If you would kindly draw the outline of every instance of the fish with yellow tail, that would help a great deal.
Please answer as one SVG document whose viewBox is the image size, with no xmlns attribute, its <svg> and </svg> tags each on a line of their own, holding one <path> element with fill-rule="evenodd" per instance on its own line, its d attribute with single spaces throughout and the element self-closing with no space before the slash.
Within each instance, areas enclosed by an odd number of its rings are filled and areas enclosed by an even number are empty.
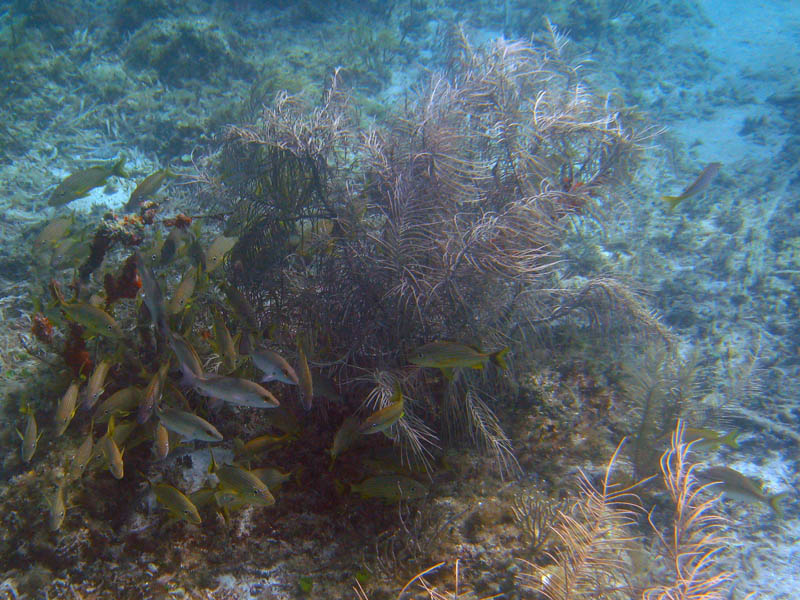
<svg viewBox="0 0 800 600">
<path fill-rule="evenodd" d="M 247 503 L 266 507 L 274 504 L 275 500 L 266 484 L 254 474 L 246 469 L 233 465 L 226 465 L 218 466 L 211 452 L 211 463 L 209 467 L 209 472 L 217 476 L 222 487 L 233 491 L 241 496 Z"/>
<path fill-rule="evenodd" d="M 508 346 L 494 352 L 485 352 L 473 346 L 457 342 L 443 341 L 435 341 L 424 345 L 413 351 L 409 359 L 411 363 L 420 366 L 438 368 L 444 370 L 462 367 L 476 369 L 483 369 L 487 363 L 491 362 L 501 369 L 507 369 L 504 357 L 509 351 Z"/>
<path fill-rule="evenodd" d="M 114 438 L 115 424 L 113 415 L 109 421 L 106 433 L 98 442 L 98 447 L 107 461 L 109 470 L 115 479 L 122 479 L 124 476 L 123 452 L 121 452 Z"/>
<path fill-rule="evenodd" d="M 396 387 L 388 405 L 381 409 L 375 412 L 362 422 L 359 428 L 359 433 L 366 435 L 378 433 L 387 430 L 404 416 L 404 408 L 402 392 L 398 384 Z"/>
<path fill-rule="evenodd" d="M 365 498 L 372 498 L 381 499 L 388 502 L 398 502 L 402 500 L 415 500 L 423 498 L 427 495 L 428 489 L 425 485 L 411 478 L 399 475 L 380 475 L 369 478 L 358 484 L 351 484 L 350 488 L 352 493 L 356 493 Z"/>
<path fill-rule="evenodd" d="M 70 385 L 58 404 L 55 417 L 56 429 L 56 437 L 60 437 L 65 432 L 76 412 L 77 402 L 79 387 L 79 382 L 73 381 Z"/>
<path fill-rule="evenodd" d="M 98 335 L 115 339 L 122 339 L 124 334 L 116 320 L 103 310 L 89 303 L 80 301 L 68 302 L 64 299 L 57 285 L 52 284 L 51 288 L 59 304 L 61 309 L 68 318 L 78 324 L 84 327 L 93 335 Z"/>
<path fill-rule="evenodd" d="M 787 492 L 771 495 L 764 494 L 761 483 L 748 477 L 737 471 L 727 467 L 717 466 L 701 470 L 693 471 L 698 480 L 709 485 L 715 485 L 712 489 L 720 491 L 731 498 L 752 504 L 759 503 L 769 506 L 779 518 L 783 519 L 783 512 L 779 502 L 789 494 Z"/>
<path fill-rule="evenodd" d="M 302 342 L 298 341 L 298 366 L 297 371 L 299 382 L 299 388 L 301 403 L 306 411 L 310 410 L 312 406 L 313 396 L 313 380 L 303 346 Z"/>
<path fill-rule="evenodd" d="M 123 178 L 128 178 L 128 174 L 124 171 L 125 157 L 117 160 L 79 170 L 65 178 L 52 193 L 48 202 L 50 206 L 55 207 L 61 206 L 80 198 L 85 197 L 93 189 L 105 184 L 106 180 L 113 175 Z"/>
<path fill-rule="evenodd" d="M 64 482 L 59 482 L 52 498 L 44 498 L 49 508 L 49 526 L 52 531 L 58 531 L 63 523 L 66 513 L 66 506 L 64 498 Z"/>
<path fill-rule="evenodd" d="M 125 212 L 131 212 L 137 210 L 143 200 L 155 194 L 167 178 L 172 178 L 177 176 L 168 168 L 164 168 L 156 171 L 150 174 L 136 186 L 124 208 Z"/>
<path fill-rule="evenodd" d="M 68 472 L 69 481 L 74 481 L 81 478 L 89 462 L 92 457 L 94 445 L 93 438 L 93 423 L 87 436 L 81 444 L 76 450 L 72 456 Z"/>
<path fill-rule="evenodd" d="M 707 165 L 693 182 L 678 196 L 673 196 L 665 195 L 660 198 L 668 203 L 670 211 L 674 210 L 682 201 L 705 191 L 710 185 L 719 173 L 722 166 L 720 162 L 712 162 Z"/>
<path fill-rule="evenodd" d="M 173 486 L 163 482 L 150 484 L 157 501 L 160 505 L 166 509 L 173 518 L 197 525 L 201 524 L 202 520 L 197 507 L 185 494 Z"/>
</svg>

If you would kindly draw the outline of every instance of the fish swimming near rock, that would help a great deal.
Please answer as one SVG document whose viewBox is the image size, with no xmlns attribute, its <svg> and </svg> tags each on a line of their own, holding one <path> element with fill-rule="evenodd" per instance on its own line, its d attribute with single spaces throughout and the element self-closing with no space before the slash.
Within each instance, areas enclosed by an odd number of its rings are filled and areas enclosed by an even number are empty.
<svg viewBox="0 0 800 600">
<path fill-rule="evenodd" d="M 693 182 L 678 196 L 672 196 L 666 195 L 661 197 L 662 200 L 668 202 L 670 210 L 674 210 L 679 203 L 686 199 L 705 191 L 716 177 L 721 169 L 722 164 L 718 162 L 712 162 L 707 165 Z"/>
<path fill-rule="evenodd" d="M 52 499 L 46 498 L 46 501 L 50 512 L 49 519 L 49 524 L 51 531 L 55 531 L 59 530 L 64 520 L 66 513 L 66 505 L 64 499 L 64 487 L 63 483 L 59 483 Z"/>
<path fill-rule="evenodd" d="M 249 503 L 264 506 L 270 506 L 274 504 L 275 500 L 266 484 L 255 475 L 246 469 L 233 465 L 217 466 L 212 453 L 209 471 L 217 476 L 222 486 L 239 494 Z"/>
<path fill-rule="evenodd" d="M 142 282 L 142 289 L 144 296 L 144 301 L 150 313 L 151 320 L 156 327 L 163 335 L 167 334 L 168 328 L 166 318 L 166 310 L 161 289 L 152 270 L 145 260 L 140 252 L 135 251 L 135 260 L 138 273 Z"/>
<path fill-rule="evenodd" d="M 40 438 L 42 434 L 38 432 L 38 428 L 33 410 L 28 408 L 23 411 L 27 414 L 27 420 L 24 434 L 17 430 L 17 433 L 22 441 L 21 452 L 21 457 L 24 463 L 30 462 L 36 450 Z"/>
<path fill-rule="evenodd" d="M 124 208 L 125 212 L 131 212 L 137 210 L 144 199 L 156 193 L 163 183 L 169 177 L 177 177 L 169 168 L 164 168 L 156 171 L 149 175 L 136 186 Z"/>
<path fill-rule="evenodd" d="M 209 274 L 221 265 L 226 254 L 231 251 L 238 241 L 239 237 L 230 237 L 222 235 L 216 238 L 212 243 L 205 254 L 205 261 L 206 269 Z"/>
<path fill-rule="evenodd" d="M 712 490 L 719 490 L 731 498 L 752 504 L 761 503 L 768 505 L 776 514 L 779 518 L 783 518 L 783 512 L 779 502 L 789 494 L 787 492 L 771 495 L 763 493 L 762 484 L 746 476 L 739 472 L 727 467 L 716 466 L 701 470 L 693 471 L 699 481 L 713 485 Z"/>
<path fill-rule="evenodd" d="M 79 198 L 85 197 L 91 190 L 105 184 L 106 180 L 113 175 L 124 178 L 128 178 L 128 174 L 124 171 L 125 157 L 117 160 L 83 169 L 71 174 L 60 183 L 53 192 L 48 202 L 50 206 L 55 207 L 61 206 Z"/>
<path fill-rule="evenodd" d="M 69 480 L 72 481 L 79 479 L 83 474 L 89 462 L 92 457 L 94 445 L 93 438 L 93 434 L 90 428 L 88 435 L 74 453 L 71 460 L 68 472 Z"/>
<path fill-rule="evenodd" d="M 402 500 L 413 500 L 425 497 L 429 489 L 423 484 L 413 479 L 399 475 L 379 475 L 368 479 L 358 484 L 351 484 L 351 492 L 356 493 L 365 498 L 375 498 L 397 503 Z"/>
<path fill-rule="evenodd" d="M 124 334 L 116 320 L 109 314 L 103 310 L 89 303 L 80 301 L 68 302 L 65 300 L 56 286 L 52 285 L 51 287 L 59 304 L 60 308 L 69 319 L 86 328 L 90 333 L 115 339 L 122 339 Z"/>
<path fill-rule="evenodd" d="M 192 373 L 187 369 L 183 369 L 185 375 L 196 390 L 206 395 L 235 405 L 259 408 L 271 408 L 279 406 L 279 401 L 267 390 L 255 382 L 240 378 L 215 375 L 210 375 L 199 376 Z"/>
</svg>

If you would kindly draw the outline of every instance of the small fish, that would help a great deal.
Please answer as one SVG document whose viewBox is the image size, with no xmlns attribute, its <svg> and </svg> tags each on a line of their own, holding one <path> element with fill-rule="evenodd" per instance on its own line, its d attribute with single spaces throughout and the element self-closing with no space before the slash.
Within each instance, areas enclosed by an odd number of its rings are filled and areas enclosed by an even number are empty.
<svg viewBox="0 0 800 600">
<path fill-rule="evenodd" d="M 137 413 L 137 423 L 142 424 L 147 422 L 152 414 L 155 406 L 160 402 L 163 390 L 163 383 L 169 368 L 169 361 L 161 366 L 157 372 L 152 376 L 142 396 Z"/>
<path fill-rule="evenodd" d="M 170 451 L 169 434 L 163 423 L 159 422 L 156 427 L 154 434 L 154 447 L 158 458 L 163 459 L 167 457 Z"/>
<path fill-rule="evenodd" d="M 185 495 L 178 489 L 166 483 L 162 482 L 150 485 L 157 500 L 169 513 L 175 517 L 196 525 L 201 524 L 202 520 L 196 505 Z"/>
<path fill-rule="evenodd" d="M 228 237 L 223 235 L 218 237 L 213 241 L 205 255 L 205 259 L 206 269 L 209 274 L 221 265 L 226 254 L 230 252 L 238 241 L 238 237 Z"/>
<path fill-rule="evenodd" d="M 156 406 L 156 414 L 161 422 L 167 429 L 180 435 L 185 440 L 194 440 L 210 442 L 218 442 L 223 440 L 223 437 L 217 429 L 210 423 L 195 414 L 172 407 L 162 407 Z"/>
<path fill-rule="evenodd" d="M 442 369 L 462 367 L 481 369 L 490 361 L 503 370 L 507 368 L 504 357 L 509 351 L 508 347 L 492 353 L 486 353 L 469 345 L 456 342 L 437 341 L 426 344 L 413 352 L 409 360 L 414 364 L 425 367 L 433 367 Z"/>
<path fill-rule="evenodd" d="M 361 484 L 351 484 L 351 491 L 360 495 L 365 498 L 376 498 L 394 502 L 402 500 L 415 500 L 425 497 L 429 491 L 425 485 L 413 479 L 399 475 L 380 475 L 366 479 Z"/>
<path fill-rule="evenodd" d="M 291 475 L 290 473 L 285 473 L 275 468 L 269 467 L 265 467 L 251 470 L 251 473 L 257 477 L 267 485 L 271 492 L 275 493 L 280 490 L 283 484 L 290 479 Z"/>
<path fill-rule="evenodd" d="M 300 395 L 301 402 L 306 411 L 310 410 L 312 406 L 313 396 L 313 382 L 306 356 L 303 350 L 302 344 L 298 343 L 298 372 Z"/>
<path fill-rule="evenodd" d="M 254 308 L 240 290 L 230 285 L 224 285 L 223 290 L 234 312 L 246 329 L 254 332 L 259 330 L 259 325 Z"/>
<path fill-rule="evenodd" d="M 54 245 L 68 234 L 70 228 L 74 222 L 74 216 L 69 217 L 61 217 L 50 221 L 40 232 L 36 237 L 33 244 L 35 250 L 39 250 L 45 247 Z"/>
<path fill-rule="evenodd" d="M 184 338 L 178 334 L 171 332 L 168 336 L 169 342 L 177 358 L 182 371 L 186 369 L 192 374 L 199 377 L 203 374 L 201 362 L 199 356 L 192 345 Z"/>
<path fill-rule="evenodd" d="M 164 168 L 156 171 L 149 175 L 136 186 L 124 208 L 125 212 L 131 212 L 137 210 L 144 199 L 155 194 L 164 182 L 167 177 L 177 177 L 169 168 Z"/>
<path fill-rule="evenodd" d="M 51 499 L 46 499 L 50 511 L 49 520 L 49 524 L 51 531 L 58 531 L 63 523 L 66 512 L 66 507 L 64 499 L 64 492 L 63 483 L 59 483 L 53 498 Z"/>
<path fill-rule="evenodd" d="M 77 402 L 79 387 L 79 382 L 73 381 L 70 385 L 60 401 L 57 407 L 55 419 L 56 425 L 56 437 L 60 437 L 65 432 L 76 412 Z"/>
<path fill-rule="evenodd" d="M 170 315 L 178 314 L 186 307 L 189 300 L 194 292 L 197 281 L 198 273 L 197 267 L 190 267 L 183 276 L 180 283 L 176 289 L 167 307 L 167 313 Z"/>
<path fill-rule="evenodd" d="M 114 161 L 110 161 L 102 165 L 93 166 L 73 173 L 66 178 L 56 187 L 49 200 L 49 205 L 55 207 L 64 205 L 76 199 L 84 197 L 93 189 L 105 184 L 106 180 L 113 175 L 124 178 L 129 176 L 124 170 L 125 157 Z"/>
<path fill-rule="evenodd" d="M 256 366 L 264 374 L 263 383 L 275 380 L 291 385 L 298 385 L 299 381 L 298 377 L 295 371 L 284 358 L 275 352 L 265 348 L 260 348 L 251 354 L 253 362 Z"/>
<path fill-rule="evenodd" d="M 264 506 L 270 506 L 274 504 L 275 500 L 266 484 L 255 475 L 249 471 L 240 467 L 232 465 L 227 465 L 217 466 L 212 453 L 211 460 L 210 471 L 217 476 L 222 486 L 231 489 L 244 497 L 249 503 Z"/>
<path fill-rule="evenodd" d="M 27 420 L 24 434 L 16 430 L 22 441 L 21 452 L 21 456 L 24 463 L 30 462 L 36 450 L 38 442 L 42 434 L 38 433 L 38 429 L 33 410 L 31 409 L 26 409 L 27 415 Z"/>
<path fill-rule="evenodd" d="M 740 433 L 736 431 L 732 431 L 724 436 L 714 430 L 703 428 L 684 427 L 682 440 L 686 443 L 694 442 L 691 447 L 692 450 L 716 450 L 722 445 L 726 445 L 733 449 L 738 449 L 739 445 L 737 439 Z M 670 433 L 660 439 L 667 440 L 672 434 Z"/>
<path fill-rule="evenodd" d="M 138 407 L 141 401 L 142 394 L 143 390 L 136 386 L 130 386 L 117 391 L 99 405 L 96 409 L 93 416 L 94 421 L 99 422 L 105 422 L 114 414 L 128 414 Z"/>
<path fill-rule="evenodd" d="M 245 442 L 237 438 L 234 441 L 234 446 L 235 454 L 240 455 L 250 455 L 257 454 L 271 447 L 285 443 L 291 439 L 290 434 L 284 434 L 278 436 L 266 434 L 251 439 Z"/>
<path fill-rule="evenodd" d="M 359 432 L 364 435 L 372 434 L 384 431 L 396 423 L 404 414 L 403 397 L 399 386 L 397 386 L 389 404 L 371 415 L 360 425 Z"/>
<path fill-rule="evenodd" d="M 719 485 L 719 490 L 731 498 L 752 504 L 760 502 L 769 506 L 779 518 L 783 518 L 783 512 L 779 503 L 781 499 L 787 496 L 786 492 L 773 495 L 766 495 L 763 491 L 761 483 L 727 467 L 711 467 L 700 471 L 693 471 L 698 480 L 705 483 L 715 483 Z"/>
<path fill-rule="evenodd" d="M 144 296 L 144 302 L 148 309 L 152 322 L 164 336 L 168 330 L 166 319 L 166 311 L 162 294 L 161 289 L 152 270 L 138 251 L 134 253 L 138 273 L 142 282 L 142 289 Z"/>
<path fill-rule="evenodd" d="M 336 458 L 349 449 L 358 438 L 360 434 L 359 430 L 360 426 L 359 420 L 352 416 L 345 419 L 335 434 L 332 446 L 330 450 L 331 462 L 329 470 L 332 470 Z"/>
<path fill-rule="evenodd" d="M 707 165 L 693 182 L 678 196 L 662 196 L 661 199 L 669 204 L 670 210 L 674 210 L 677 205 L 684 200 L 706 190 L 718 174 L 723 164 L 716 162 L 712 162 Z"/>
<path fill-rule="evenodd" d="M 69 468 L 69 480 L 74 481 L 80 478 L 83 474 L 92 456 L 94 444 L 91 429 L 88 435 L 74 453 Z"/>
<path fill-rule="evenodd" d="M 203 376 L 192 376 L 191 380 L 194 388 L 205 395 L 236 405 L 260 408 L 271 408 L 279 406 L 278 400 L 267 390 L 255 382 L 245 379 L 215 375 L 207 375 Z"/>
<path fill-rule="evenodd" d="M 237 352 L 232 338 L 220 311 L 215 309 L 214 312 L 214 334 L 218 352 L 223 359 L 223 363 L 228 372 L 235 370 L 236 366 Z"/>
<path fill-rule="evenodd" d="M 111 362 L 107 360 L 103 360 L 95 366 L 88 383 L 82 405 L 85 410 L 91 410 L 103 393 L 106 378 L 111 366 Z"/>
<path fill-rule="evenodd" d="M 98 443 L 98 447 L 104 456 L 108 464 L 109 470 L 116 479 L 122 479 L 124 476 L 124 470 L 123 455 L 113 437 L 115 428 L 114 417 L 109 420 L 108 428 L 106 434 L 102 437 Z"/>
<path fill-rule="evenodd" d="M 59 296 L 61 308 L 68 318 L 77 323 L 85 327 L 90 333 L 115 339 L 121 339 L 125 336 L 116 320 L 103 310 L 86 302 L 73 302 L 67 303 Z"/>
<path fill-rule="evenodd" d="M 191 239 L 191 235 L 181 228 L 179 227 L 174 227 L 170 232 L 161 247 L 161 251 L 158 260 L 158 264 L 163 266 L 167 264 L 176 256 L 178 249 L 184 245 L 187 240 Z"/>
</svg>

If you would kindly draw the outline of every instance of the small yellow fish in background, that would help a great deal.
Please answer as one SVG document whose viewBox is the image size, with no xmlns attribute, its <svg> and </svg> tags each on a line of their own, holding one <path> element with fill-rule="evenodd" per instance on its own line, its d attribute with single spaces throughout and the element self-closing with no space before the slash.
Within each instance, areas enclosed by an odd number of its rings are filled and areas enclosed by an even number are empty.
<svg viewBox="0 0 800 600">
<path fill-rule="evenodd" d="M 301 403 L 306 411 L 311 410 L 313 399 L 313 382 L 312 377 L 302 343 L 298 339 L 298 358 L 297 373 L 299 381 L 299 392 Z"/>
<path fill-rule="evenodd" d="M 117 391 L 99 405 L 93 415 L 94 422 L 105 422 L 114 414 L 127 415 L 138 407 L 141 401 L 143 390 L 136 386 L 130 386 Z"/>
<path fill-rule="evenodd" d="M 234 439 L 234 451 L 237 456 L 244 455 L 251 455 L 260 453 L 272 447 L 284 444 L 292 440 L 292 436 L 285 433 L 279 436 L 267 434 L 255 437 L 245 442 L 238 438 Z"/>
<path fill-rule="evenodd" d="M 56 491 L 52 499 L 48 498 L 45 498 L 50 513 L 49 518 L 49 526 L 52 531 L 58 531 L 63 523 L 66 513 L 66 505 L 64 499 L 64 485 L 61 481 L 57 486 Z"/>
<path fill-rule="evenodd" d="M 65 432 L 76 412 L 79 387 L 79 382 L 73 381 L 70 385 L 60 401 L 57 407 L 55 418 L 56 428 L 56 437 L 60 437 Z"/>
<path fill-rule="evenodd" d="M 185 308 L 195 290 L 198 276 L 198 271 L 197 267 L 190 267 L 183 276 L 170 301 L 167 308 L 167 314 L 172 315 L 178 314 Z"/>
<path fill-rule="evenodd" d="M 118 160 L 80 170 L 68 176 L 56 187 L 49 200 L 49 205 L 53 207 L 61 206 L 79 198 L 85 197 L 91 190 L 105 184 L 106 180 L 113 175 L 124 178 L 128 178 L 128 174 L 124 170 L 125 157 Z"/>
<path fill-rule="evenodd" d="M 267 485 L 273 495 L 279 491 L 283 484 L 290 479 L 291 475 L 290 473 L 285 473 L 273 467 L 261 467 L 263 468 L 252 469 L 251 473 L 257 477 Z"/>
<path fill-rule="evenodd" d="M 356 493 L 365 498 L 374 498 L 392 502 L 398 502 L 402 500 L 414 500 L 423 498 L 427 495 L 428 489 L 425 485 L 413 479 L 400 475 L 380 475 L 367 479 L 359 484 L 350 484 L 351 492 Z"/>
<path fill-rule="evenodd" d="M 333 444 L 329 451 L 331 458 L 331 462 L 329 467 L 329 471 L 333 469 L 333 466 L 336 459 L 353 445 L 360 435 L 360 423 L 355 417 L 351 416 L 345 419 L 338 429 L 334 437 Z"/>
<path fill-rule="evenodd" d="M 507 368 L 504 358 L 509 351 L 508 346 L 492 353 L 486 353 L 472 346 L 456 342 L 436 341 L 424 345 L 416 349 L 408 360 L 414 365 L 444 369 L 463 367 L 475 369 L 482 369 L 490 361 L 501 369 Z"/>
<path fill-rule="evenodd" d="M 109 470 L 116 479 L 122 479 L 124 476 L 124 470 L 123 455 L 114 439 L 115 425 L 114 417 L 112 416 L 109 421 L 108 427 L 105 435 L 99 440 L 98 445 L 99 449 L 105 458 L 108 464 Z"/>
<path fill-rule="evenodd" d="M 169 369 L 169 362 L 165 362 L 151 378 L 142 396 L 137 413 L 137 423 L 142 424 L 147 422 L 153 413 L 154 407 L 160 402 L 163 391 L 163 384 L 167 373 Z"/>
<path fill-rule="evenodd" d="M 108 373 L 112 365 L 109 360 L 103 360 L 95 366 L 88 382 L 82 406 L 87 410 L 92 409 L 98 400 L 103 395 L 105 382 Z"/>
<path fill-rule="evenodd" d="M 36 237 L 33 244 L 35 251 L 39 251 L 48 246 L 53 246 L 64 238 L 69 233 L 69 229 L 75 221 L 74 216 L 62 217 L 50 221 L 39 233 Z"/>
<path fill-rule="evenodd" d="M 216 238 L 212 243 L 205 254 L 205 258 L 206 272 L 211 273 L 223 263 L 225 257 L 233 248 L 238 241 L 239 237 L 230 237 L 222 235 Z"/>
<path fill-rule="evenodd" d="M 228 373 L 236 370 L 237 354 L 235 345 L 221 313 L 217 308 L 213 312 L 213 320 L 214 336 L 217 347 L 218 354 L 222 357 L 224 366 Z"/>
<path fill-rule="evenodd" d="M 741 473 L 730 468 L 717 466 L 693 471 L 698 480 L 704 483 L 713 484 L 711 491 L 719 491 L 731 498 L 751 504 L 762 503 L 769 506 L 779 518 L 783 519 L 783 513 L 779 501 L 788 496 L 788 492 L 771 495 L 764 494 L 762 483 L 745 476 Z"/>
<path fill-rule="evenodd" d="M 239 289 L 230 285 L 224 285 L 223 290 L 229 303 L 235 314 L 243 326 L 245 330 L 253 332 L 259 331 L 259 325 L 254 308 L 246 297 L 242 293 Z"/>
<path fill-rule="evenodd" d="M 383 408 L 375 412 L 362 422 L 359 428 L 359 433 L 363 435 L 368 435 L 381 432 L 387 430 L 404 416 L 404 406 L 402 393 L 400 387 L 396 386 L 392 397 L 389 404 Z"/>
<path fill-rule="evenodd" d="M 151 488 L 158 502 L 174 517 L 192 524 L 198 525 L 203 523 L 197 507 L 192 500 L 175 487 L 159 481 L 159 483 L 151 484 Z"/>
<path fill-rule="evenodd" d="M 154 447 L 157 457 L 162 460 L 168 456 L 170 450 L 169 435 L 168 431 L 160 421 L 156 426 L 154 433 Z"/>
<path fill-rule="evenodd" d="M 17 433 L 22 441 L 21 452 L 21 457 L 24 463 L 29 463 L 35 452 L 40 438 L 42 434 L 38 432 L 38 428 L 35 418 L 33 409 L 29 407 L 25 407 L 22 412 L 27 415 L 27 420 L 24 434 L 17 430 Z"/>
<path fill-rule="evenodd" d="M 717 450 L 720 446 L 725 445 L 733 449 L 739 449 L 739 445 L 737 439 L 740 433 L 736 431 L 732 431 L 723 436 L 720 433 L 710 429 L 702 428 L 685 427 L 683 431 L 683 441 L 687 443 L 694 442 L 691 447 L 692 450 Z M 660 441 L 667 440 L 671 437 L 672 432 L 660 438 Z"/>
<path fill-rule="evenodd" d="M 703 192 L 709 187 L 720 171 L 722 164 L 718 162 L 712 162 L 707 165 L 693 182 L 678 196 L 671 196 L 665 195 L 660 198 L 669 204 L 669 210 L 671 211 L 675 209 L 679 203 L 686 199 Z"/>
<path fill-rule="evenodd" d="M 162 185 L 166 178 L 172 178 L 178 176 L 168 168 L 164 168 L 156 171 L 149 175 L 136 186 L 124 208 L 126 212 L 136 211 L 143 200 L 155 194 Z"/>
<path fill-rule="evenodd" d="M 80 478 L 83 474 L 93 454 L 93 446 L 94 448 L 92 428 L 90 432 L 74 453 L 69 468 L 68 475 L 70 481 L 74 481 Z"/>
<path fill-rule="evenodd" d="M 227 465 L 217 466 L 212 453 L 209 471 L 217 476 L 221 485 L 241 495 L 248 503 L 263 506 L 270 506 L 274 504 L 275 500 L 265 483 L 248 470 L 234 465 Z"/>
</svg>

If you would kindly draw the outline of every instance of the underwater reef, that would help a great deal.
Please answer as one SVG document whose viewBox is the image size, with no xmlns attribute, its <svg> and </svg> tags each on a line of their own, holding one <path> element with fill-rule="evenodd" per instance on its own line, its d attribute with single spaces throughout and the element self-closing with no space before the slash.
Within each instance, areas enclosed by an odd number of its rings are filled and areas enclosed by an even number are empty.
<svg viewBox="0 0 800 600">
<path fill-rule="evenodd" d="M 128 0 L 93 10 L 87 3 L 10 3 L 0 35 L 10 85 L 1 93 L 20 113 L 0 129 L 9 225 L 2 253 L 3 368 L 0 597 L 397 598 L 728 598 L 734 581 L 736 525 L 720 495 L 746 499 L 770 532 L 794 512 L 795 500 L 735 462 L 750 451 L 753 427 L 773 432 L 756 443 L 772 449 L 796 437 L 788 395 L 792 357 L 775 360 L 775 341 L 708 316 L 720 306 L 749 307 L 743 294 L 715 298 L 698 271 L 659 272 L 664 255 L 681 261 L 695 250 L 702 269 L 734 276 L 744 233 L 758 226 L 707 202 L 732 185 L 729 167 L 684 168 L 695 176 L 675 185 L 673 208 L 652 195 L 652 163 L 664 159 L 660 122 L 627 102 L 649 100 L 601 79 L 633 77 L 619 36 L 676 18 L 703 20 L 691 2 L 655 10 L 625 2 L 510 3 L 371 3 L 331 7 L 316 3 L 190 3 Z M 474 24 L 500 23 L 509 35 L 534 18 L 544 26 L 531 40 L 482 36 L 454 22 L 467 14 Z M 585 68 L 579 53 L 592 47 L 619 58 L 614 75 Z M 789 217 L 772 245 L 782 258 L 787 285 L 794 281 Z M 704 208 L 730 237 L 727 246 L 694 234 Z M 767 305 L 774 292 L 757 274 L 752 248 L 747 293 Z M 780 320 L 792 301 L 782 300 L 781 313 L 766 317 L 765 332 L 789 340 L 792 327 Z M 60 105 L 38 90 L 73 90 Z M 114 55 L 107 27 L 126 32 Z M 21 142 L 37 129 L 40 139 L 30 152 Z M 791 115 L 791 96 L 771 100 Z M 63 166 L 43 172 L 47 152 Z M 742 135 L 752 136 L 764 122 L 753 120 Z M 91 86 L 88 105 L 78 94 L 79 85 Z M 314 35 L 328 36 L 324 48 L 314 48 Z M 776 401 L 763 407 L 766 387 Z M 568 25 L 573 44 L 555 23 Z"/>
</svg>

